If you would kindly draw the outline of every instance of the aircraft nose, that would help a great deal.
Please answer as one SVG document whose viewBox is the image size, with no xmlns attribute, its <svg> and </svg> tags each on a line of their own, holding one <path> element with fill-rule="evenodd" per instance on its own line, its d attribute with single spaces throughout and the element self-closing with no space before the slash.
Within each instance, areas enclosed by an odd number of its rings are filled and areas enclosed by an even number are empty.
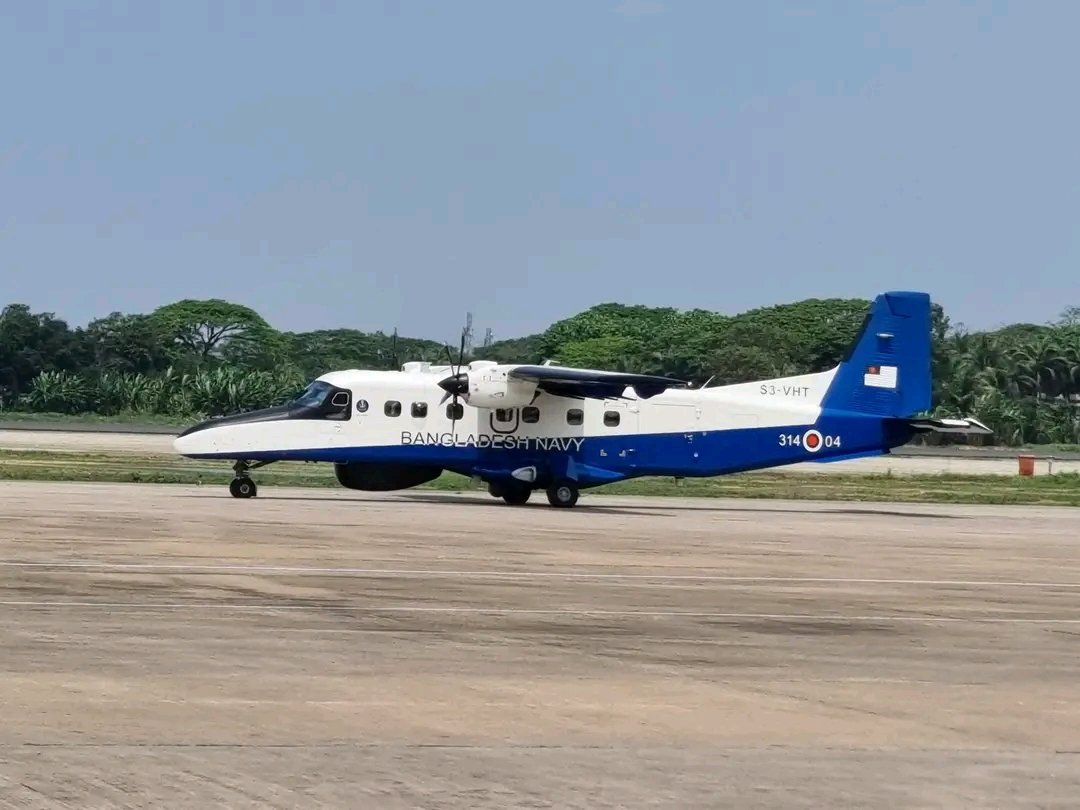
<svg viewBox="0 0 1080 810">
<path fill-rule="evenodd" d="M 207 423 L 200 423 L 184 431 L 174 438 L 173 445 L 175 452 L 182 456 L 189 457 L 196 457 L 200 455 L 215 452 L 222 436 L 222 427 L 210 427 Z"/>
<path fill-rule="evenodd" d="M 196 434 L 181 434 L 174 439 L 173 443 L 174 451 L 181 456 L 189 456 L 197 451 L 197 446 L 200 442 Z"/>
</svg>

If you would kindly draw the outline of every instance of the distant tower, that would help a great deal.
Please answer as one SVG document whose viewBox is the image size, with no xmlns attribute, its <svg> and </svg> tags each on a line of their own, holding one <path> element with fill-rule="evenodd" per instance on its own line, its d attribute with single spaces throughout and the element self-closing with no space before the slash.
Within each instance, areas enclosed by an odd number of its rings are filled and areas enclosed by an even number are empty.
<svg viewBox="0 0 1080 810">
<path fill-rule="evenodd" d="M 466 324 L 464 332 L 465 340 L 465 347 L 464 352 L 466 356 L 470 356 L 473 351 L 473 341 L 474 337 L 473 326 L 473 313 L 468 311 L 467 315 Z"/>
<path fill-rule="evenodd" d="M 493 331 L 490 327 L 486 329 L 484 340 L 483 343 L 483 347 L 486 348 L 491 346 L 493 342 Z"/>
</svg>

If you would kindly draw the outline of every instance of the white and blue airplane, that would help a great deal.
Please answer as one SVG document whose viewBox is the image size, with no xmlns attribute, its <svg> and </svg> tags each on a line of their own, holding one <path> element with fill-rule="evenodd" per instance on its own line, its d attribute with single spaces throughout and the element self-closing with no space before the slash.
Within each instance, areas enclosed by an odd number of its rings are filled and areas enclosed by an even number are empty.
<svg viewBox="0 0 1080 810">
<path fill-rule="evenodd" d="M 825 372 L 701 389 L 664 377 L 577 368 L 473 361 L 466 366 L 407 362 L 398 371 L 344 370 L 321 375 L 295 400 L 282 406 L 212 419 L 190 427 L 175 439 L 175 451 L 188 458 L 234 460 L 233 497 L 250 498 L 258 491 L 248 472 L 270 463 L 284 460 L 332 463 L 340 485 L 357 490 L 388 491 L 418 486 L 450 470 L 487 483 L 490 494 L 511 504 L 525 504 L 534 491 L 543 489 L 553 507 L 573 507 L 581 490 L 641 476 L 708 477 L 810 461 L 836 461 L 888 453 L 923 431 L 989 434 L 989 428 L 974 419 L 932 419 L 919 416 L 931 407 L 931 303 L 925 292 L 888 292 L 877 297 L 845 359 Z"/>
</svg>

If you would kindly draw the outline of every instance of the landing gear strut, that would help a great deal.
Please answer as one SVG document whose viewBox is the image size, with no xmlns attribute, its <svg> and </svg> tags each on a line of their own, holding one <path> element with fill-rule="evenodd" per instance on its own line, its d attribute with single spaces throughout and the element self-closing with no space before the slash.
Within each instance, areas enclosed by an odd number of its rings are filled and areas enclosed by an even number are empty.
<svg viewBox="0 0 1080 810">
<path fill-rule="evenodd" d="M 574 484 L 568 481 L 559 481 L 552 484 L 547 490 L 548 501 L 552 506 L 564 508 L 568 508 L 573 506 L 577 503 L 579 495 L 579 490 Z"/>
<path fill-rule="evenodd" d="M 242 460 L 235 462 L 233 469 L 236 476 L 229 486 L 230 493 L 234 498 L 251 499 L 257 495 L 257 486 L 247 473 L 251 470 L 257 469 L 274 462 L 264 461 L 251 463 Z"/>
</svg>

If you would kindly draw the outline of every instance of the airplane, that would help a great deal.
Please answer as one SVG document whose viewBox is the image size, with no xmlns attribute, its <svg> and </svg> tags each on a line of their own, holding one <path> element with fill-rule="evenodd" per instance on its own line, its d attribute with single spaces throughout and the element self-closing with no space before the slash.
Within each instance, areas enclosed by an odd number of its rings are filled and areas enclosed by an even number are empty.
<svg viewBox="0 0 1080 810">
<path fill-rule="evenodd" d="M 550 506 L 574 507 L 582 490 L 643 476 L 710 477 L 806 462 L 831 462 L 885 454 L 925 431 L 989 435 L 990 429 L 975 419 L 937 419 L 921 416 L 931 408 L 931 303 L 925 292 L 894 291 L 876 296 L 845 358 L 829 371 L 700 389 L 668 377 L 542 364 L 503 364 L 478 359 L 463 366 L 464 340 L 458 363 L 405 362 L 398 370 L 339 370 L 319 376 L 296 399 L 281 406 L 210 419 L 190 427 L 174 439 L 175 451 L 186 458 L 234 460 L 233 497 L 252 498 L 258 492 L 249 472 L 268 464 L 285 460 L 331 463 L 340 486 L 356 490 L 391 491 L 420 486 L 451 470 L 486 484 L 491 495 L 513 505 L 525 505 L 535 491 L 544 490 Z"/>
</svg>

